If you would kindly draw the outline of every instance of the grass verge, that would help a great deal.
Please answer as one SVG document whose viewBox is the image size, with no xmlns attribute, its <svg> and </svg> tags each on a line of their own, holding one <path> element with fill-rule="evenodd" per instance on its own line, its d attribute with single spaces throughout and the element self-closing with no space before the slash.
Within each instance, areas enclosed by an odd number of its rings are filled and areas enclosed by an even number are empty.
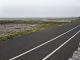
<svg viewBox="0 0 80 60">
<path fill-rule="evenodd" d="M 52 27 L 62 26 L 63 25 L 67 23 L 64 22 L 49 22 L 45 23 L 41 23 L 39 27 L 31 29 L 32 30 L 27 30 L 19 32 L 11 32 L 5 35 L 3 34 L 4 35 L 0 35 L 0 42 L 6 41 L 7 40 L 12 39 L 19 36 L 28 35 L 34 32 L 38 32 L 49 28 Z"/>
</svg>

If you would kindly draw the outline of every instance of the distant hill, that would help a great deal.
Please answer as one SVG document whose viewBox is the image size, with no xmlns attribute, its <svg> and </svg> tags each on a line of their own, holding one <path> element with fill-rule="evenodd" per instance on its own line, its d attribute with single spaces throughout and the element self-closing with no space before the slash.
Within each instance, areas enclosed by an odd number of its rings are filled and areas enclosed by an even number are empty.
<svg viewBox="0 0 80 60">
<path fill-rule="evenodd" d="M 39 17 L 35 18 L 0 18 L 0 20 L 39 20 L 43 21 L 46 20 L 44 21 L 51 20 L 73 20 L 80 19 L 80 17 L 74 17 L 62 18 L 58 18 L 48 17 L 44 18 Z"/>
</svg>

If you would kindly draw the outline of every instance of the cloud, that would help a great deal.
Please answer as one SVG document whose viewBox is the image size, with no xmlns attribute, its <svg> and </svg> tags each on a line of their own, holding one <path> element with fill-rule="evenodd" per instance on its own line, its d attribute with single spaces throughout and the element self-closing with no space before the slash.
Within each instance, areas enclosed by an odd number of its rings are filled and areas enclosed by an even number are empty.
<svg viewBox="0 0 80 60">
<path fill-rule="evenodd" d="M 45 6 L 51 5 L 49 6 L 55 5 L 59 6 L 60 5 L 79 5 L 80 7 L 80 0 L 1 0 L 0 5 L 43 5 L 41 6 L 47 5 Z"/>
<path fill-rule="evenodd" d="M 2 0 L 0 3 L 0 17 L 3 17 L 1 16 L 6 17 L 33 17 L 31 16 L 35 17 L 39 16 L 38 17 L 40 16 L 41 17 L 47 16 L 45 17 L 51 17 L 49 16 L 54 17 L 59 17 L 74 16 L 80 16 L 80 0 Z"/>
</svg>

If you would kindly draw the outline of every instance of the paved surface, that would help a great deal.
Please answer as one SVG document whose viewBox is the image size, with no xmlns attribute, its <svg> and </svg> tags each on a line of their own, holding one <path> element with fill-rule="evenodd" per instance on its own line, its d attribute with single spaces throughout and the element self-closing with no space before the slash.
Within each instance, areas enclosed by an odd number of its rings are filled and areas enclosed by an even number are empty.
<svg viewBox="0 0 80 60">
<path fill-rule="evenodd" d="M 77 49 L 80 38 L 80 25 L 76 23 L 73 23 L 65 26 L 61 26 L 57 28 L 51 28 L 44 31 L 34 33 L 28 36 L 19 37 L 5 42 L 0 44 L 0 60 L 68 60 L 68 58 L 72 56 L 74 50 L 75 51 Z"/>
<path fill-rule="evenodd" d="M 75 50 L 71 58 L 67 59 L 70 60 L 80 60 L 80 42 L 77 50 L 76 52 Z"/>
</svg>

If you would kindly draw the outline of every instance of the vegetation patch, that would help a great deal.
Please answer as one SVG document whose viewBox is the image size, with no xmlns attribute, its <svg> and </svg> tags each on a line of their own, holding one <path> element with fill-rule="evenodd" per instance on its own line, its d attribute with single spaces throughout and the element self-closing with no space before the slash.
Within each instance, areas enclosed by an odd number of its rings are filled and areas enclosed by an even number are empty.
<svg viewBox="0 0 80 60">
<path fill-rule="evenodd" d="M 10 39 L 12 39 L 19 36 L 28 35 L 34 32 L 38 32 L 50 28 L 50 27 L 57 27 L 57 26 L 61 26 L 67 24 L 67 22 L 34 22 L 34 21 L 31 21 L 31 23 L 30 22 L 26 22 L 24 23 L 24 21 L 22 22 L 20 21 L 20 22 L 15 22 L 15 21 L 12 22 L 12 21 L 9 22 L 8 20 L 7 22 L 2 22 L 2 23 L 0 22 L 0 24 L 5 25 L 7 23 L 9 27 L 10 26 L 9 28 L 13 28 L 12 30 L 9 31 L 9 29 L 8 29 L 8 31 L 4 32 L 0 35 L 0 42 L 2 42 Z M 17 29 L 14 29 L 14 24 L 16 24 L 17 25 L 18 24 L 19 25 L 20 24 L 20 27 L 16 27 Z M 28 27 L 26 27 L 27 25 L 21 25 L 21 24 L 28 24 Z M 11 26 L 9 24 L 13 24 L 13 25 L 11 25 Z M 25 27 L 24 26 L 25 26 Z M 24 27 L 24 28 L 23 27 Z M 23 28 L 23 29 L 22 28 Z M 22 29 L 22 30 L 21 30 Z"/>
</svg>

